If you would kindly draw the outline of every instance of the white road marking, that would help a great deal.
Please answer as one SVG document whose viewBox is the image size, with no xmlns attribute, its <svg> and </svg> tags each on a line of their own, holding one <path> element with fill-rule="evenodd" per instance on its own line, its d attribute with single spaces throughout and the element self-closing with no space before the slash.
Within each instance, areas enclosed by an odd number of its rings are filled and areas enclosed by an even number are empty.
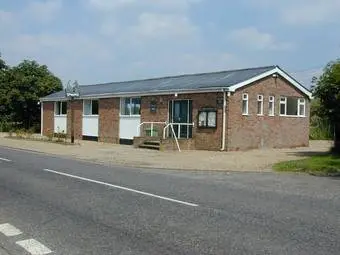
<svg viewBox="0 0 340 255">
<path fill-rule="evenodd" d="M 28 240 L 17 241 L 16 244 L 17 244 L 33 255 L 43 255 L 48 254 L 53 252 L 48 248 L 39 242 L 34 239 L 26 239 Z"/>
<path fill-rule="evenodd" d="M 11 225 L 7 223 L 3 224 L 0 224 L 0 232 L 4 234 L 5 236 L 10 237 L 16 236 L 22 234 L 22 232 L 18 229 Z"/>
<path fill-rule="evenodd" d="M 151 193 L 141 191 L 121 186 L 111 184 L 86 178 L 61 172 L 56 171 L 48 169 L 43 169 L 44 171 L 52 173 L 69 177 L 85 181 L 103 185 L 119 189 L 136 193 L 165 200 L 176 203 L 183 204 L 189 206 L 196 207 L 200 206 L 197 204 L 191 203 L 170 198 L 153 194 Z"/>
<path fill-rule="evenodd" d="M 4 158 L 0 158 L 0 162 L 1 161 L 11 162 L 13 160 L 11 160 Z"/>
</svg>

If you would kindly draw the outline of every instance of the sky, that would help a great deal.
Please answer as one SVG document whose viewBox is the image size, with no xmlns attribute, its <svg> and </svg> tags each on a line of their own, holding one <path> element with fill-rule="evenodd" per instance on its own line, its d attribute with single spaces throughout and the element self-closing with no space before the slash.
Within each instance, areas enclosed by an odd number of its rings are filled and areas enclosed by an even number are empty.
<svg viewBox="0 0 340 255">
<path fill-rule="evenodd" d="M 65 83 L 69 80 L 78 80 L 80 84 L 93 84 L 107 82 L 148 78 L 191 73 L 207 72 L 272 65 L 278 65 L 303 84 L 308 87 L 313 76 L 320 74 L 327 63 L 340 57 L 340 35 L 339 31 L 340 19 L 340 0 L 240 0 L 236 1 L 224 0 L 4 0 L 0 0 L 0 51 L 3 59 L 10 65 L 16 65 L 24 59 L 35 60 L 45 65 Z"/>
</svg>

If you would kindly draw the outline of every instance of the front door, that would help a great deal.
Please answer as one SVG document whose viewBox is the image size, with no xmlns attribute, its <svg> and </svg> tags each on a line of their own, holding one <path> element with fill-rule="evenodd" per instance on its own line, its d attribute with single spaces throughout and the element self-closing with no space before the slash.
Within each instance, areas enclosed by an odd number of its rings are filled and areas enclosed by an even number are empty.
<svg viewBox="0 0 340 255">
<path fill-rule="evenodd" d="M 175 124 L 173 126 L 177 137 L 180 138 L 185 139 L 192 138 L 192 126 L 186 124 L 191 124 L 192 122 L 192 100 L 173 100 L 169 102 L 169 114 L 170 122 Z M 171 131 L 170 134 L 172 134 Z"/>
</svg>

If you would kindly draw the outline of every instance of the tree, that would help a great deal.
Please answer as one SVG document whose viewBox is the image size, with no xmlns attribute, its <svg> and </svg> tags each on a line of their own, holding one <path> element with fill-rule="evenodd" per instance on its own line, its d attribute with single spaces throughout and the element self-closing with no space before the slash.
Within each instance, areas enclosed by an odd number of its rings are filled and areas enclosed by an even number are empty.
<svg viewBox="0 0 340 255">
<path fill-rule="evenodd" d="M 39 98 L 58 91 L 62 90 L 62 84 L 59 78 L 58 78 L 51 73 L 45 65 L 40 65 L 35 61 L 25 60 L 16 66 L 8 68 L 4 71 L 0 80 L 0 103 L 3 107 L 0 108 L 0 116 L 9 116 L 10 120 L 16 122 L 22 122 L 25 129 L 29 128 L 40 123 L 40 107 L 38 104 Z"/>
<path fill-rule="evenodd" d="M 320 104 L 319 111 L 319 115 L 327 119 L 334 127 L 334 131 L 335 135 L 334 140 L 334 152 L 340 153 L 340 59 L 327 64 L 323 71 L 323 74 L 318 78 L 314 78 L 314 82 L 313 93 L 315 97 L 319 100 Z"/>
</svg>

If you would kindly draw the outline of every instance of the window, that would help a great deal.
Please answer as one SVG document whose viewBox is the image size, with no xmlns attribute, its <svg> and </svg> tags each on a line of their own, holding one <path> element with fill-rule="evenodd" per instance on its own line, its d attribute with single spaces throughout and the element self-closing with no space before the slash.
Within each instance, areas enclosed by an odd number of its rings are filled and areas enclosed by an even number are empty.
<svg viewBox="0 0 340 255">
<path fill-rule="evenodd" d="M 269 116 L 275 116 L 275 97 L 273 96 L 269 96 L 268 111 Z"/>
<path fill-rule="evenodd" d="M 84 99 L 83 104 L 84 115 L 98 115 L 99 110 L 98 101 L 99 100 L 85 100 Z"/>
<path fill-rule="evenodd" d="M 55 102 L 55 115 L 67 115 L 67 102 L 65 101 L 58 101 L 60 102 Z"/>
<path fill-rule="evenodd" d="M 301 98 L 287 97 L 281 97 L 280 102 L 280 115 L 289 116 L 300 116 L 304 117 L 305 115 L 305 99 Z"/>
<path fill-rule="evenodd" d="M 121 112 L 120 110 L 121 115 L 128 116 L 136 115 L 140 115 L 141 105 L 141 99 L 139 98 L 122 98 L 121 101 Z"/>
<path fill-rule="evenodd" d="M 305 99 L 301 98 L 298 100 L 298 115 L 301 116 L 305 116 Z"/>
<path fill-rule="evenodd" d="M 202 109 L 204 110 L 200 110 L 198 116 L 198 127 L 207 128 L 216 128 L 217 112 L 215 109 Z"/>
<path fill-rule="evenodd" d="M 258 95 L 257 98 L 257 115 L 263 115 L 263 95 Z"/>
<path fill-rule="evenodd" d="M 281 97 L 280 100 L 280 115 L 286 115 L 287 109 L 286 104 L 287 106 L 287 98 L 285 97 Z"/>
<path fill-rule="evenodd" d="M 245 93 L 243 94 L 242 95 L 242 114 L 244 115 L 248 115 L 248 95 L 249 94 Z"/>
</svg>

